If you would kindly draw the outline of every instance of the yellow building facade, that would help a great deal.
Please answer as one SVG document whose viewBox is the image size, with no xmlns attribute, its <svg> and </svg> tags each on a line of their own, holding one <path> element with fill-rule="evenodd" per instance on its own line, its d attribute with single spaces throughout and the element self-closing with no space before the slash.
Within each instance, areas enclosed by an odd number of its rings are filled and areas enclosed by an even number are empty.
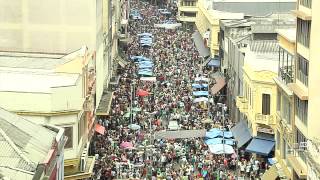
<svg viewBox="0 0 320 180">
<path fill-rule="evenodd" d="M 242 99 L 240 98 L 243 102 L 245 102 L 247 107 L 240 107 L 246 109 L 245 114 L 247 117 L 249 127 L 252 131 L 252 135 L 255 137 L 260 133 L 265 133 L 273 135 L 275 127 L 276 101 L 276 86 L 272 79 L 276 76 L 276 73 L 269 71 L 263 70 L 265 71 L 256 71 L 250 65 L 245 63 L 243 67 L 243 80 L 244 84 L 243 89 L 244 95 Z M 240 102 L 236 104 L 241 104 Z"/>
<path fill-rule="evenodd" d="M 211 57 L 213 57 L 219 55 L 219 38 L 218 40 L 220 29 L 220 19 L 243 19 L 244 15 L 243 13 L 234 13 L 217 11 L 212 9 L 212 1 L 198 0 L 197 7 L 198 5 L 198 10 L 195 22 L 196 27 L 205 41 L 206 46 L 210 49 L 210 53 Z"/>
<path fill-rule="evenodd" d="M 319 11 L 315 8 L 320 6 L 320 2 L 318 0 L 314 1 L 308 0 L 298 0 L 296 8 L 294 12 L 297 18 L 296 45 L 295 64 L 295 74 L 293 82 L 288 85 L 294 94 L 294 131 L 293 129 L 294 146 L 292 149 L 292 154 L 289 160 L 291 162 L 293 169 L 293 179 L 320 179 L 320 162 L 319 164 L 320 148 L 319 141 L 320 135 L 318 127 L 319 127 L 319 107 L 320 103 L 319 88 L 320 79 L 319 70 L 320 63 L 319 59 L 320 53 L 319 49 L 320 47 L 319 43 L 320 37 L 319 33 L 320 27 Z"/>
<path fill-rule="evenodd" d="M 278 162 L 281 166 L 284 173 L 287 178 L 293 178 L 292 173 L 292 166 L 288 159 L 290 158 L 290 153 L 289 153 L 293 146 L 294 141 L 293 137 L 294 119 L 294 103 L 293 92 L 289 89 L 288 84 L 293 82 L 294 68 L 295 43 L 296 35 L 296 28 L 290 29 L 284 29 L 278 30 L 279 54 L 279 67 L 278 76 L 274 78 L 274 80 L 277 86 L 277 96 L 276 127 L 276 142 L 275 155 Z"/>
<path fill-rule="evenodd" d="M 183 26 L 184 27 L 188 29 L 193 29 L 194 24 L 196 20 L 196 16 L 198 11 L 198 5 L 197 7 L 198 0 L 178 0 L 177 3 L 178 11 L 177 16 L 177 20 L 181 22 Z"/>
</svg>

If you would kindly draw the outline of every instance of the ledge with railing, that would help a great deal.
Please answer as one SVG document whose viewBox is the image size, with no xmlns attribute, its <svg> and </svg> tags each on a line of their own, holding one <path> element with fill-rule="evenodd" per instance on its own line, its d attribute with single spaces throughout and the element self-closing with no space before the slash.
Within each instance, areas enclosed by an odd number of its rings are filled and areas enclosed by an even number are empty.
<svg viewBox="0 0 320 180">
<path fill-rule="evenodd" d="M 258 113 L 255 115 L 255 119 L 256 123 L 258 123 L 268 125 L 272 125 L 276 123 L 276 119 L 275 119 L 274 115 L 264 115 L 260 113 Z"/>
</svg>

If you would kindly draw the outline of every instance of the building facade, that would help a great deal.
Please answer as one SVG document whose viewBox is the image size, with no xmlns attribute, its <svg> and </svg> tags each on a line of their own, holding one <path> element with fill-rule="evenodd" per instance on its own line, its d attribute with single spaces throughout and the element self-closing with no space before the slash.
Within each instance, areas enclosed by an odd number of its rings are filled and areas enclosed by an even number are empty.
<svg viewBox="0 0 320 180">
<path fill-rule="evenodd" d="M 178 11 L 177 16 L 178 22 L 179 20 L 182 24 L 182 25 L 184 28 L 192 31 L 194 28 L 195 23 L 198 10 L 198 8 L 197 4 L 198 0 L 178 0 L 177 3 Z"/>
<path fill-rule="evenodd" d="M 94 56 L 88 52 L 87 47 L 84 47 L 79 50 L 65 56 L 48 54 L 22 53 L 2 52 L 0 60 L 0 71 L 1 77 L 0 96 L 2 100 L 0 105 L 8 110 L 28 119 L 34 123 L 57 126 L 65 129 L 65 135 L 69 138 L 65 144 L 64 157 L 64 175 L 67 180 L 69 176 L 76 177 L 90 177 L 90 168 L 85 169 L 94 163 L 94 157 L 87 157 L 88 151 L 88 143 L 93 133 L 94 116 L 95 76 L 95 67 Z M 13 98 L 20 101 L 12 101 Z"/>
<path fill-rule="evenodd" d="M 276 131 L 276 142 L 275 155 L 277 160 L 281 166 L 287 178 L 293 178 L 292 173 L 292 167 L 288 159 L 289 154 L 290 156 L 290 151 L 293 147 L 293 139 L 294 117 L 294 106 L 293 92 L 289 89 L 288 84 L 293 82 L 294 74 L 294 64 L 296 31 L 295 27 L 290 29 L 281 29 L 277 30 L 278 34 L 279 50 L 279 63 L 278 76 L 274 78 L 274 80 L 277 86 L 277 105 L 276 120 L 277 124 Z"/>
<path fill-rule="evenodd" d="M 294 139 L 292 151 L 289 160 L 293 169 L 293 179 L 320 179 L 318 158 L 320 154 L 318 150 L 319 146 L 318 144 L 319 132 L 317 128 L 318 124 L 318 107 L 320 103 L 320 99 L 318 92 L 320 79 L 318 73 L 318 68 L 320 64 L 318 60 L 319 54 L 318 50 L 320 46 L 317 42 L 320 38 L 318 31 L 320 26 L 319 13 L 312 9 L 320 5 L 320 1 L 306 1 L 298 0 L 296 8 L 294 12 L 296 16 L 297 28 L 296 30 L 295 63 L 294 73 L 295 72 L 293 83 L 288 84 L 289 88 L 293 91 L 294 111 L 294 127 L 293 129 Z"/>
<path fill-rule="evenodd" d="M 64 135 L 64 129 L 48 125 L 40 125 L 27 120 L 15 114 L 9 112 L 4 109 L 0 108 L 0 139 L 1 145 L 0 150 L 1 154 L 0 161 L 0 171 L 3 178 L 16 179 L 27 179 L 25 180 L 37 179 L 64 180 L 64 145 L 66 142 L 66 138 Z"/>
</svg>

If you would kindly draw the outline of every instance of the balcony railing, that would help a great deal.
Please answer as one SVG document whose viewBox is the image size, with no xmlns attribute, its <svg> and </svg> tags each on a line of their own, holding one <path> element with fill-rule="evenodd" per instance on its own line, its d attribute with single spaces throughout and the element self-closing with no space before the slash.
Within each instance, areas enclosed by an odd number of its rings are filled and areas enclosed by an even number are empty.
<svg viewBox="0 0 320 180">
<path fill-rule="evenodd" d="M 260 113 L 257 113 L 255 119 L 256 123 L 264 124 L 267 125 L 271 125 L 275 124 L 276 121 L 274 116 L 272 115 L 264 115 Z"/>
<path fill-rule="evenodd" d="M 292 83 L 293 81 L 293 67 L 291 66 L 287 66 L 279 68 L 279 77 L 285 84 Z"/>
<path fill-rule="evenodd" d="M 243 113 L 247 113 L 248 109 L 248 101 L 245 97 L 241 96 L 237 96 L 236 101 L 236 106 L 238 107 L 239 111 Z"/>
</svg>

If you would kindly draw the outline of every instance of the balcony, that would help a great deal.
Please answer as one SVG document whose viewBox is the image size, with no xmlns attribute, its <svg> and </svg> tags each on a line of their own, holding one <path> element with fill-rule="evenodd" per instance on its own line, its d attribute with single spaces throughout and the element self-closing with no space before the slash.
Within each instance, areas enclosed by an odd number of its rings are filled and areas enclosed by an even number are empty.
<svg viewBox="0 0 320 180">
<path fill-rule="evenodd" d="M 240 112 L 243 113 L 247 113 L 248 111 L 248 101 L 245 97 L 241 96 L 237 96 L 236 101 L 236 105 Z"/>
<path fill-rule="evenodd" d="M 178 15 L 177 19 L 180 21 L 185 22 L 195 22 L 196 21 L 196 17 L 184 16 L 182 16 Z"/>
<path fill-rule="evenodd" d="M 291 66 L 286 66 L 279 68 L 279 79 L 285 84 L 292 83 L 293 81 L 293 67 Z"/>
<path fill-rule="evenodd" d="M 197 12 L 198 10 L 199 9 L 195 6 L 181 6 L 178 8 L 180 12 L 181 11 L 192 12 Z"/>
<path fill-rule="evenodd" d="M 255 122 L 261 124 L 269 125 L 273 125 L 276 124 L 276 118 L 272 115 L 264 115 L 260 113 L 257 113 L 255 117 Z"/>
</svg>

